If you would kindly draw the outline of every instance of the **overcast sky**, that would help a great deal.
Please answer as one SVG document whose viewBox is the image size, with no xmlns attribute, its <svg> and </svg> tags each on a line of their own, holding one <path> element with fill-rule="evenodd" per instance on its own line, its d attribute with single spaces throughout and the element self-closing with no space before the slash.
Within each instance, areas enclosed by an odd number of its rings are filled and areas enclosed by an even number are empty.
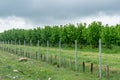
<svg viewBox="0 0 120 80">
<path fill-rule="evenodd" d="M 120 0 L 0 0 L 0 32 L 2 32 L 5 30 L 7 30 L 13 28 L 23 28 L 27 29 L 32 28 L 39 26 L 50 25 L 56 25 L 72 23 L 74 24 L 82 22 L 90 23 L 93 21 L 102 21 L 103 24 L 115 25 L 120 23 L 120 4 L 119 6 Z"/>
</svg>

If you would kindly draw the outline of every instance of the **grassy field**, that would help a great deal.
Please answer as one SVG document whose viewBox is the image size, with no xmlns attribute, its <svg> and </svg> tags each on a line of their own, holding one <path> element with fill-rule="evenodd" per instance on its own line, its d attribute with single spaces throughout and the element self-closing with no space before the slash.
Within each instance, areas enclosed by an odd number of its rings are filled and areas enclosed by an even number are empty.
<svg viewBox="0 0 120 80">
<path fill-rule="evenodd" d="M 1 52 L 0 50 L 0 80 L 49 80 L 47 79 L 51 78 L 51 80 L 99 80 L 99 78 L 89 73 L 85 73 L 77 72 L 77 73 L 68 69 L 62 68 L 58 68 L 55 66 L 50 64 L 44 63 L 46 62 L 37 61 L 33 59 L 28 59 L 28 61 L 26 62 L 20 62 L 17 60 L 21 57 L 19 56 L 5 52 Z M 14 70 L 18 70 L 18 72 L 14 72 Z M 104 78 L 103 80 L 105 80 Z"/>
<path fill-rule="evenodd" d="M 76 79 L 79 80 L 99 80 L 98 76 L 99 70 L 99 58 L 98 49 L 93 49 L 93 50 L 89 48 L 84 48 L 86 49 L 78 49 L 78 54 L 79 68 L 79 72 L 77 73 L 73 71 L 68 68 L 64 69 L 63 67 L 59 69 L 55 66 L 52 66 L 45 63 L 44 64 L 40 64 L 43 62 L 41 62 L 35 66 L 34 64 L 35 69 L 36 67 L 40 65 L 45 68 L 45 66 L 48 70 L 48 68 L 46 67 L 51 66 L 50 69 L 50 73 L 51 73 L 57 70 L 58 72 L 58 73 L 52 75 L 53 74 L 49 74 L 46 76 L 51 75 L 51 77 L 53 77 L 53 80 L 76 80 Z M 103 71 L 103 79 L 101 80 L 104 80 L 106 76 L 105 69 L 106 65 L 109 65 L 110 67 L 110 80 L 120 80 L 119 74 L 120 74 L 120 53 L 118 50 L 115 50 L 111 51 L 103 49 L 102 57 Z M 33 46 L 34 47 L 24 46 L 20 45 L 22 46 L 8 45 L 10 46 L 6 45 L 3 47 L 9 47 L 14 49 L 27 50 L 25 51 L 35 53 L 36 51 L 40 53 L 41 54 L 46 54 L 47 50 L 46 52 L 46 47 L 38 47 L 40 48 Z M 64 48 L 62 48 L 61 51 L 61 55 L 62 59 L 70 59 L 74 61 L 75 59 L 75 53 L 74 49 L 68 48 L 70 49 L 66 48 L 68 49 Z M 59 53 L 59 49 L 57 48 L 49 48 L 48 51 L 49 56 L 52 55 L 57 55 L 58 57 Z M 92 74 L 91 75 L 89 69 L 90 63 L 93 63 L 94 65 L 94 73 Z M 82 64 L 83 60 L 86 64 L 86 71 L 84 74 L 82 71 Z M 44 78 L 40 79 L 42 80 L 46 80 L 48 77 Z M 30 64 L 27 62 L 28 64 L 23 65 L 23 66 L 28 65 Z M 65 77 L 65 79 L 60 77 L 61 76 L 64 77 Z M 31 60 L 32 63 L 35 60 Z M 36 61 L 37 64 L 40 61 Z M 37 71 L 33 69 L 33 73 L 35 71 Z M 60 74 L 61 72 L 61 75 L 59 77 L 59 72 Z M 31 77 L 31 80 L 35 79 L 33 77 L 33 79 Z M 45 71 L 49 73 L 49 69 L 48 71 Z M 39 72 L 37 73 L 41 76 L 39 73 L 41 72 Z M 74 63 L 71 65 L 74 66 Z M 54 69 L 56 70 L 52 70 L 52 68 Z M 28 66 L 30 67 L 32 65 Z M 67 74 L 70 73 L 72 74 Z M 29 77 L 25 78 L 26 79 Z M 15 57 L 17 57 L 16 55 Z M 35 77 L 37 76 L 33 76 Z M 54 77 L 55 75 L 55 79 Z M 36 79 L 37 79 L 36 77 L 35 80 Z M 116 52 L 117 51 L 117 54 Z M 30 77 L 29 79 L 30 80 Z"/>
</svg>

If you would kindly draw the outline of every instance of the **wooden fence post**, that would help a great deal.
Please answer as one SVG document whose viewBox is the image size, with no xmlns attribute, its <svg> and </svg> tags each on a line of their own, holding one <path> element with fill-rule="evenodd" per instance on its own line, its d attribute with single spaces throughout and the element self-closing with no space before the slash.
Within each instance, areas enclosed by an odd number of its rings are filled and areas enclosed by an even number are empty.
<svg viewBox="0 0 120 80">
<path fill-rule="evenodd" d="M 6 51 L 4 50 L 5 46 L 4 43 L 5 45 L 4 39 L 3 42 L 3 51 Z"/>
<path fill-rule="evenodd" d="M 46 61 L 46 57 L 44 53 L 44 61 Z"/>
<path fill-rule="evenodd" d="M 27 57 L 27 53 L 26 51 L 25 57 Z"/>
<path fill-rule="evenodd" d="M 57 55 L 55 55 L 55 60 L 57 60 Z"/>
<path fill-rule="evenodd" d="M 83 62 L 83 72 L 85 72 L 85 62 Z"/>
<path fill-rule="evenodd" d="M 10 45 L 12 45 L 12 40 L 10 40 Z"/>
<path fill-rule="evenodd" d="M 38 60 L 38 53 L 36 51 L 36 60 Z"/>
<path fill-rule="evenodd" d="M 51 64 L 53 63 L 52 60 L 53 60 L 52 57 L 53 58 L 51 54 Z"/>
<path fill-rule="evenodd" d="M 71 65 L 71 59 L 69 59 L 69 64 L 70 70 L 72 68 Z"/>
<path fill-rule="evenodd" d="M 64 68 L 66 68 L 66 65 L 65 58 L 63 59 L 64 63 Z"/>
<path fill-rule="evenodd" d="M 93 74 L 93 63 L 91 63 L 91 74 Z"/>
<path fill-rule="evenodd" d="M 8 53 L 9 51 L 9 39 L 8 41 Z"/>
<path fill-rule="evenodd" d="M 109 65 L 107 65 L 106 68 L 106 74 L 107 80 L 109 80 Z"/>
<path fill-rule="evenodd" d="M 40 56 L 42 62 L 42 56 L 43 58 L 42 54 Z"/>
</svg>

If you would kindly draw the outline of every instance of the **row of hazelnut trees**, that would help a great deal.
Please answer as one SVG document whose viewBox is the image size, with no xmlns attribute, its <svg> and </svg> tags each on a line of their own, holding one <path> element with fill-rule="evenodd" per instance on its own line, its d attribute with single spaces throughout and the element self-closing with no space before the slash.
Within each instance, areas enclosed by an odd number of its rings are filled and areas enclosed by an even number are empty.
<svg viewBox="0 0 120 80">
<path fill-rule="evenodd" d="M 76 39 L 81 48 L 85 46 L 90 45 L 94 48 L 98 47 L 98 42 L 101 37 L 102 41 L 102 44 L 105 45 L 106 48 L 112 48 L 112 45 L 115 45 L 120 46 L 120 25 L 118 24 L 114 25 L 116 26 L 102 25 L 102 23 L 100 22 L 95 22 L 95 21 L 88 25 L 85 24 L 87 23 L 80 23 L 76 25 L 72 24 L 69 24 L 57 26 L 46 26 L 43 28 L 39 27 L 32 29 L 27 30 L 23 29 L 13 29 L 5 31 L 2 33 L 0 33 L 0 39 L 1 41 L 16 40 L 18 42 L 20 40 L 22 45 L 24 43 L 24 39 L 28 45 L 29 43 L 29 41 L 32 40 L 32 42 L 35 46 L 36 45 L 38 40 L 40 41 L 40 44 L 45 46 L 47 41 L 48 40 L 52 47 L 53 46 L 57 46 L 60 40 L 61 40 L 62 44 L 66 45 L 65 46 L 71 47 L 75 44 L 74 43 Z"/>
</svg>

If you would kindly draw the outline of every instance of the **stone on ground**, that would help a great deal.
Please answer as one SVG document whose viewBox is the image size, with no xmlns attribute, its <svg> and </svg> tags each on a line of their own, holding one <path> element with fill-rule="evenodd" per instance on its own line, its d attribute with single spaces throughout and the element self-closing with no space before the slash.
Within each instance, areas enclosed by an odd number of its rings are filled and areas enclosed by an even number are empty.
<svg viewBox="0 0 120 80">
<path fill-rule="evenodd" d="M 19 58 L 19 62 L 27 61 L 28 59 L 24 57 L 20 57 L 22 58 Z"/>
</svg>

